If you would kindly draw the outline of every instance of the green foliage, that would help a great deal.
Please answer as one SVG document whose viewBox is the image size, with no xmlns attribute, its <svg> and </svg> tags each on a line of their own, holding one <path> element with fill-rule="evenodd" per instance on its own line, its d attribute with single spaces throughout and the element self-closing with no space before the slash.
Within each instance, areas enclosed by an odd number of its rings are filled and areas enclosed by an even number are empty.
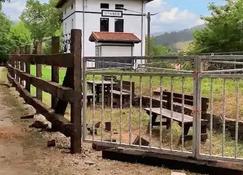
<svg viewBox="0 0 243 175">
<path fill-rule="evenodd" d="M 9 31 L 9 35 L 11 42 L 12 49 L 13 48 L 19 47 L 21 46 L 25 46 L 30 44 L 32 40 L 31 38 L 31 34 L 29 30 L 28 29 L 22 21 L 21 21 L 16 24 L 11 26 L 10 33 Z"/>
<path fill-rule="evenodd" d="M 60 29 L 60 11 L 55 8 L 55 3 L 56 5 L 57 0 L 50 0 L 48 4 L 46 3 L 42 3 L 37 0 L 27 0 L 26 4 L 26 8 L 23 12 L 21 16 L 21 18 L 26 25 L 30 31 L 33 39 L 35 40 L 33 41 L 42 41 L 44 37 L 54 36 L 59 33 Z"/>
<path fill-rule="evenodd" d="M 0 0 L 0 25 L 1 23 L 0 32 L 0 62 L 5 62 L 7 59 L 7 54 L 11 53 L 12 50 L 18 47 L 29 45 L 33 40 L 35 44 L 36 43 L 41 43 L 44 37 L 60 35 L 60 24 L 61 26 L 60 19 L 60 11 L 55 8 L 55 4 L 57 3 L 57 0 L 49 0 L 49 3 L 41 3 L 37 0 L 27 0 L 26 8 L 21 16 L 21 21 L 16 24 L 11 23 L 11 22 L 1 11 L 1 3 L 9 0 Z"/>
<path fill-rule="evenodd" d="M 23 46 L 27 45 L 31 43 L 31 35 L 29 31 L 25 26 L 23 22 L 21 22 L 21 21 L 16 24 L 12 24 L 10 20 L 2 13 L 0 13 L 0 21 L 1 25 L 0 32 L 0 62 L 5 62 L 7 59 L 7 54 L 8 54 L 14 49 L 17 47 Z"/>
<path fill-rule="evenodd" d="M 49 3 L 47 5 L 48 7 L 46 12 L 47 14 L 47 23 L 46 28 L 47 36 L 60 36 L 62 32 L 61 29 L 61 24 L 62 14 L 60 10 L 55 7 L 58 1 L 59 0 L 49 0 Z"/>
<path fill-rule="evenodd" d="M 156 43 L 155 38 L 151 37 L 150 42 L 150 56 L 158 56 L 169 55 L 171 53 L 170 49 L 165 46 L 157 44 Z M 146 54 L 148 57 L 148 39 L 146 39 Z"/>
<path fill-rule="evenodd" d="M 206 21 L 206 26 L 204 29 L 194 32 L 194 40 L 192 48 L 190 52 L 195 53 L 219 52 L 243 51 L 242 36 L 243 38 L 243 0 L 233 1 L 235 0 L 227 0 L 226 5 L 222 6 L 217 6 L 213 4 L 209 4 L 209 10 L 211 10 L 211 16 L 206 17 L 202 18 Z"/>
<path fill-rule="evenodd" d="M 9 29 L 10 31 L 11 24 L 10 20 L 8 20 L 6 16 L 2 13 L 0 11 L 0 25 L 1 23 L 0 32 L 0 37 L 1 35 L 0 40 L 0 62 L 5 62 L 7 59 L 7 55 L 10 50 L 10 39 L 8 33 Z"/>
</svg>

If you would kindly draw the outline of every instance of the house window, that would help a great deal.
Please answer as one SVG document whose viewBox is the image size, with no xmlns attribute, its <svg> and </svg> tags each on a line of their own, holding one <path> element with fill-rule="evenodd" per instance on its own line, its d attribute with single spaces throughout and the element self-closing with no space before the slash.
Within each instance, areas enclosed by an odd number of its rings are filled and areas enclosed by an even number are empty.
<svg viewBox="0 0 243 175">
<path fill-rule="evenodd" d="M 123 32 L 124 30 L 124 20 L 122 19 L 115 19 L 115 32 Z"/>
<path fill-rule="evenodd" d="M 115 4 L 115 9 L 122 9 L 123 10 L 124 9 L 124 5 L 122 4 Z"/>
<path fill-rule="evenodd" d="M 101 3 L 100 6 L 101 9 L 109 9 L 109 4 L 107 3 Z"/>
<path fill-rule="evenodd" d="M 100 21 L 100 31 L 103 32 L 108 32 L 109 30 L 109 18 L 101 18 Z"/>
</svg>

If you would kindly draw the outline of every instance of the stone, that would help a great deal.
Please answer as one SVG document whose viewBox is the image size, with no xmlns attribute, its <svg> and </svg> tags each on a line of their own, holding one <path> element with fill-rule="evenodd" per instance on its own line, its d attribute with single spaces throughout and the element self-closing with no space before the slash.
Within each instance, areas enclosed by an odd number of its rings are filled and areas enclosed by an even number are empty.
<svg viewBox="0 0 243 175">
<path fill-rule="evenodd" d="M 182 172 L 177 172 L 173 171 L 172 170 L 171 175 L 186 175 L 186 174 Z"/>
<path fill-rule="evenodd" d="M 150 142 L 145 139 L 141 137 L 137 136 L 134 141 L 133 144 L 135 145 L 139 145 L 140 140 L 141 138 L 141 145 L 145 146 L 149 146 L 150 143 L 148 143 Z"/>
<path fill-rule="evenodd" d="M 105 131 L 109 132 L 110 130 L 111 132 L 111 122 L 105 122 Z"/>
<path fill-rule="evenodd" d="M 88 160 L 90 161 L 85 161 L 85 164 L 90 165 L 94 165 L 95 163 L 95 162 Z"/>
<path fill-rule="evenodd" d="M 95 125 L 95 128 L 100 128 L 101 124 L 101 122 L 97 122 Z"/>
<path fill-rule="evenodd" d="M 47 147 L 55 147 L 56 145 L 56 144 L 55 140 L 51 140 L 47 142 Z"/>
<path fill-rule="evenodd" d="M 39 128 L 43 129 L 47 129 L 48 128 L 48 124 L 44 124 L 43 122 L 39 121 L 35 121 L 34 123 L 29 126 L 30 127 Z"/>
</svg>

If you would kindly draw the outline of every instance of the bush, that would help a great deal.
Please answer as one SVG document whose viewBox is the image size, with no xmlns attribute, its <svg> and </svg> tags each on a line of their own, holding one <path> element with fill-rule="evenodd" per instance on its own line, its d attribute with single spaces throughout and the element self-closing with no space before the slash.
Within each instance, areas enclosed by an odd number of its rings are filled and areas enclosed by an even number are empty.
<svg viewBox="0 0 243 175">
<path fill-rule="evenodd" d="M 8 58 L 8 57 L 7 53 L 5 53 L 1 52 L 0 55 L 0 64 L 5 64 L 7 62 Z"/>
</svg>

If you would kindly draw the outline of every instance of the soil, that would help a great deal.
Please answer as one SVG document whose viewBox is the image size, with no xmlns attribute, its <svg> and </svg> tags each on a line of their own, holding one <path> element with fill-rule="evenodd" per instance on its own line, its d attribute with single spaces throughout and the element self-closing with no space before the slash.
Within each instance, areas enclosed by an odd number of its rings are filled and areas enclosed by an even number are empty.
<svg viewBox="0 0 243 175">
<path fill-rule="evenodd" d="M 29 127 L 34 121 L 41 118 L 41 116 L 35 116 L 34 119 L 20 119 L 21 116 L 35 112 L 32 107 L 24 103 L 23 99 L 19 97 L 19 95 L 14 88 L 10 88 L 6 86 L 6 71 L 4 68 L 0 68 L 0 175 L 36 175 L 34 174 L 47 175 L 90 175 L 114 175 L 118 174 L 121 175 L 145 175 L 149 174 L 159 175 L 176 174 L 173 170 L 166 169 L 161 167 L 156 167 L 139 164 L 134 164 L 102 159 L 101 152 L 99 152 L 92 150 L 91 145 L 86 143 L 83 146 L 83 150 L 82 154 L 73 155 L 69 153 L 69 139 L 58 133 L 52 133 Z M 48 147 L 47 142 L 55 139 L 55 147 Z M 180 171 L 178 174 L 191 174 L 191 173 Z"/>
</svg>

